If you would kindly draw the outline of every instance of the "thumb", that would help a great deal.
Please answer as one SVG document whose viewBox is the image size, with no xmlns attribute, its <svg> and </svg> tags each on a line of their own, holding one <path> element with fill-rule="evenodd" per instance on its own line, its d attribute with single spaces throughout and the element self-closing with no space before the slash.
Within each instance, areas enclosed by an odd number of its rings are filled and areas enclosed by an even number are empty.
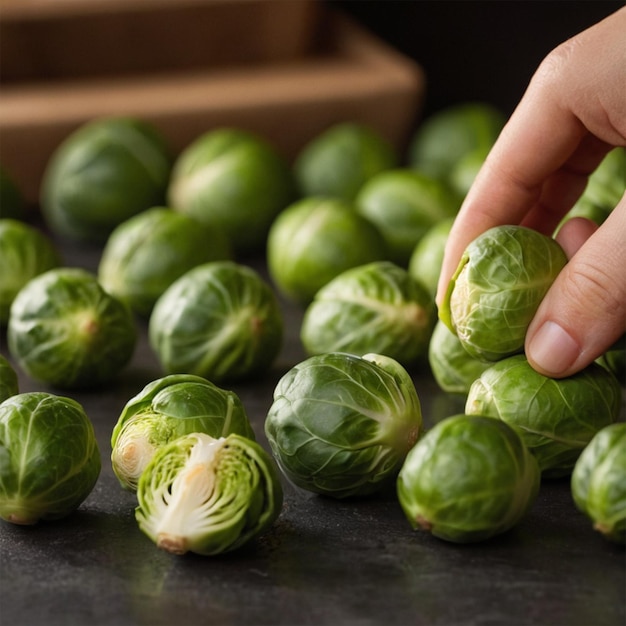
<svg viewBox="0 0 626 626">
<path fill-rule="evenodd" d="M 556 279 L 540 305 L 527 332 L 525 349 L 527 358 L 534 369 L 547 376 L 559 378 L 571 375 L 581 370 L 605 352 L 626 331 L 626 194 L 600 228 L 593 233 L 574 254 Z"/>
</svg>

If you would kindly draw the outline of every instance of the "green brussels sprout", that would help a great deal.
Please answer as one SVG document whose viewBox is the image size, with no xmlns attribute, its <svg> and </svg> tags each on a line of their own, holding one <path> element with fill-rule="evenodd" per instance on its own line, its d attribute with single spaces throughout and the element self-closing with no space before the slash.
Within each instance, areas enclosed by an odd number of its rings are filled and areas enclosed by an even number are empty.
<svg viewBox="0 0 626 626">
<path fill-rule="evenodd" d="M 620 384 L 626 388 L 626 334 L 623 334 L 607 351 L 595 361 L 607 369 L 614 374 Z"/>
<path fill-rule="evenodd" d="M 570 474 L 579 454 L 597 432 L 618 419 L 621 407 L 621 390 L 615 376 L 594 362 L 580 372 L 567 378 L 555 379 L 544 376 L 533 369 L 524 354 L 509 357 L 493 364 L 473 383 L 469 391 L 465 409 L 466 413 L 498 418 L 517 430 L 530 450 L 537 457 L 542 474 L 547 477 L 558 477 Z"/>
<path fill-rule="evenodd" d="M 320 195 L 336 197 L 348 201 L 354 201 L 362 185 L 374 175 L 397 165 L 397 156 L 392 145 L 375 130 L 367 125 L 353 122 L 341 122 L 331 126 L 314 137 L 302 147 L 294 162 L 294 172 L 301 195 L 306 196 Z"/>
<path fill-rule="evenodd" d="M 447 179 L 451 188 L 464 198 L 469 191 L 488 155 L 491 146 L 482 145 L 469 151 L 461 156 L 452 168 Z"/>
<path fill-rule="evenodd" d="M 282 345 L 283 321 L 278 301 L 268 283 L 252 268 L 230 261 L 215 261 L 195 267 L 175 281 L 157 301 L 149 320 L 149 342 L 166 374 L 187 373 L 205 377 L 215 382 L 248 378 L 252 375 L 264 371 L 272 364 Z"/>
<path fill-rule="evenodd" d="M 357 211 L 376 226 L 385 240 L 390 260 L 402 266 L 407 266 L 414 248 L 430 228 L 441 220 L 455 216 L 460 206 L 461 200 L 445 183 L 415 170 L 405 169 L 394 169 L 382 172 L 369 179 L 362 187 L 355 200 Z"/>
<path fill-rule="evenodd" d="M 347 270 L 322 287 L 306 310 L 301 325 L 301 340 L 308 356 L 330 352 L 347 352 L 360 355 L 370 352 L 383 354 L 401 362 L 405 366 L 412 364 L 425 355 L 436 317 L 434 302 L 423 286 L 411 277 L 408 271 L 389 261 L 377 261 Z"/>
<path fill-rule="evenodd" d="M 111 457 L 112 467 L 122 487 L 135 492 L 141 474 L 157 449 L 178 437 L 195 432 L 204 433 L 216 438 L 224 437 L 232 433 L 255 439 L 247 414 L 238 396 L 233 392 L 222 389 L 202 377 L 182 374 L 166 376 L 151 382 L 138 394 L 127 402 L 113 430 L 111 440 L 112 453 Z"/>
<path fill-rule="evenodd" d="M 433 298 L 435 298 L 444 257 L 445 247 L 450 231 L 454 222 L 454 217 L 441 220 L 429 228 L 418 242 L 411 254 L 408 265 L 408 272 L 426 287 Z"/>
<path fill-rule="evenodd" d="M 459 338 L 468 352 L 479 359 L 496 361 L 522 351 L 527 329 L 541 301 L 558 274 L 568 261 L 565 252 L 555 240 L 529 228 L 511 225 L 493 227 L 480 235 L 468 245 L 450 282 L 439 312 L 439 317 Z"/>
<path fill-rule="evenodd" d="M 175 163 L 168 191 L 168 201 L 171 208 L 185 213 L 220 229 L 227 235 L 236 253 L 246 255 L 258 252 L 263 249 L 269 227 L 274 219 L 295 197 L 295 185 L 289 165 L 273 146 L 260 137 L 241 129 L 219 128 L 201 135 L 182 152 Z"/>
<path fill-rule="evenodd" d="M 0 266 L 2 270 L 0 274 L 0 324 L 4 325 L 8 322 L 11 305 L 17 294 L 29 280 L 46 271 L 61 265 L 61 257 L 52 241 L 41 231 L 27 223 L 11 219 L 0 219 Z"/>
<path fill-rule="evenodd" d="M 609 540 L 621 544 L 626 544 L 626 422 L 620 422 L 606 426 L 596 433 L 580 455 L 574 467 L 571 477 L 571 493 L 577 508 L 592 520 L 594 528 Z"/>
<path fill-rule="evenodd" d="M 203 555 L 213 555 L 238 549 L 266 531 L 278 517 L 282 507 L 283 493 L 278 472 L 271 457 L 257 442 L 235 434 L 216 439 L 204 433 L 192 433 L 175 439 L 158 450 L 142 474 L 138 484 L 136 516 L 140 529 L 160 548 L 174 554 L 195 553 Z"/>
<path fill-rule="evenodd" d="M 422 414 L 417 392 L 409 375 L 397 361 L 383 355 L 370 354 L 360 357 L 344 353 L 329 353 L 309 358 L 295 366 L 280 379 L 274 391 L 273 402 L 266 417 L 265 432 L 275 459 L 286 477 L 299 487 L 311 492 L 339 499 L 368 495 L 380 492 L 392 485 L 407 453 L 419 438 L 422 430 Z"/>
<path fill-rule="evenodd" d="M 0 354 L 0 403 L 12 396 L 18 394 L 19 390 L 19 383 L 17 373 L 7 358 Z"/>
<path fill-rule="evenodd" d="M 3 219 L 22 219 L 25 214 L 25 201 L 21 191 L 17 184 L 13 178 L 4 167 L 0 166 L 0 214 Z"/>
<path fill-rule="evenodd" d="M 73 399 L 42 392 L 29 392 L 12 396 L 0 404 L 0 518 L 16 524 L 34 524 L 41 520 L 55 520 L 65 517 L 78 508 L 94 488 L 101 470 L 101 459 L 93 426 L 81 405 Z"/>
<path fill-rule="evenodd" d="M 156 301 L 171 284 L 188 270 L 207 262 L 232 258 L 230 243 L 223 232 L 188 216 L 165 207 L 153 207 L 125 221 L 112 232 L 103 250 L 98 270 L 98 277 L 103 287 L 113 295 L 127 302 L 134 311 L 145 317 L 149 316 Z"/>
<path fill-rule="evenodd" d="M 440 179 L 447 180 L 461 158 L 475 150 L 489 150 L 495 142 L 505 123 L 505 117 L 501 111 L 489 104 L 481 102 L 465 102 L 447 107 L 432 114 L 419 125 L 409 143 L 408 160 L 410 167 Z"/>
<path fill-rule="evenodd" d="M 387 253 L 382 235 L 373 224 L 358 214 L 352 205 L 340 199 L 327 197 L 308 197 L 294 203 L 284 210 L 271 226 L 267 244 L 267 260 L 269 274 L 278 289 L 289 299 L 304 304 L 309 303 L 319 289 L 343 271 L 356 266 L 385 258 Z"/>
<path fill-rule="evenodd" d="M 7 330 L 9 350 L 19 366 L 32 378 L 59 388 L 95 388 L 112 380 L 129 361 L 133 354 L 138 334 L 130 309 L 123 303 L 105 291 L 92 273 L 80 268 L 59 267 L 46 272 L 32 279 L 18 294 L 13 304 Z"/>
<path fill-rule="evenodd" d="M 171 160 L 166 144 L 156 129 L 144 121 L 128 117 L 96 119 L 81 126 L 64 140 L 55 151 L 47 164 L 42 183 L 41 206 L 43 216 L 52 231 L 68 239 L 102 243 L 115 227 L 134 215 L 153 206 L 163 204 L 171 167 Z"/>
<path fill-rule="evenodd" d="M 409 452 L 397 479 L 397 494 L 401 507 L 413 529 L 426 531 L 443 540 L 458 543 L 479 542 L 505 532 L 518 524 L 531 508 L 539 491 L 541 474 L 536 459 L 529 451 L 516 431 L 505 423 L 488 417 L 459 414 L 445 418 L 430 429 Z"/>
<path fill-rule="evenodd" d="M 431 337 L 428 350 L 429 365 L 434 378 L 440 388 L 448 393 L 463 395 L 467 396 L 472 385 L 486 369 L 492 366 L 493 362 L 480 360 L 470 355 L 457 337 L 440 319 L 436 324 Z"/>
</svg>

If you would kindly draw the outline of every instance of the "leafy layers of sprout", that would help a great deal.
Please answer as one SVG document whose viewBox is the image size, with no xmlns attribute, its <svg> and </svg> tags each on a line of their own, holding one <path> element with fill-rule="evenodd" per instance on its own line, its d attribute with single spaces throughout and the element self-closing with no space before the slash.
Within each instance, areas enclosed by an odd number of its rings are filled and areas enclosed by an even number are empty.
<svg viewBox="0 0 626 626">
<path fill-rule="evenodd" d="M 136 518 L 142 531 L 155 542 L 158 547 L 176 554 L 192 552 L 204 555 L 212 555 L 237 549 L 267 530 L 279 515 L 282 506 L 283 494 L 278 472 L 271 458 L 258 443 L 234 433 L 225 438 L 214 438 L 202 433 L 193 433 L 176 439 L 158 450 L 140 478 L 137 491 L 138 503 Z"/>
</svg>

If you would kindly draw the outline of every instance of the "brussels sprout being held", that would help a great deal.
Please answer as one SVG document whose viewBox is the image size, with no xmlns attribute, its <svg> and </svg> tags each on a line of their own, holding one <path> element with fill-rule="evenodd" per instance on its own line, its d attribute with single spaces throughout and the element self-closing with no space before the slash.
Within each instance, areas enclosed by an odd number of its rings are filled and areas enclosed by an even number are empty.
<svg viewBox="0 0 626 626">
<path fill-rule="evenodd" d="M 469 391 L 465 409 L 465 413 L 498 418 L 517 430 L 528 447 L 536 455 L 544 477 L 554 477 L 569 475 L 580 453 L 598 431 L 618 419 L 621 406 L 621 391 L 619 383 L 609 371 L 594 362 L 575 375 L 560 379 L 552 379 L 537 372 L 531 366 L 524 355 L 515 355 L 490 365 L 472 385 Z"/>
<path fill-rule="evenodd" d="M 34 524 L 41 520 L 53 520 L 65 517 L 78 508 L 94 488 L 101 470 L 101 459 L 93 427 L 82 406 L 76 400 L 42 392 L 30 392 L 12 396 L 0 404 L 0 518 L 16 524 Z"/>
<path fill-rule="evenodd" d="M 609 540 L 622 544 L 626 544 L 626 423 L 620 422 L 605 427 L 597 433 L 582 452 L 575 465 L 571 478 L 571 491 L 576 506 L 592 520 L 594 528 Z"/>
<path fill-rule="evenodd" d="M 458 337 L 468 352 L 479 359 L 496 361 L 522 351 L 527 329 L 542 299 L 567 261 L 566 253 L 555 240 L 529 228 L 511 225 L 493 227 L 477 237 L 466 249 L 448 286 L 446 294 L 439 311 L 439 317 Z"/>
<path fill-rule="evenodd" d="M 244 408 L 239 398 L 234 392 L 221 389 L 204 378 L 192 375 L 181 374 L 163 377 L 146 385 L 142 391 L 127 402 L 113 430 L 111 440 L 112 452 L 111 457 L 112 467 L 122 487 L 134 491 L 140 476 L 157 449 L 178 437 L 195 432 L 204 433 L 216 438 L 225 437 L 233 432 L 255 440 L 255 436 Z"/>
<path fill-rule="evenodd" d="M 408 452 L 418 439 L 422 430 L 422 417 L 420 403 L 411 378 L 398 362 L 382 355 L 371 354 L 361 357 L 343 353 L 329 353 L 311 357 L 295 366 L 280 379 L 275 389 L 272 404 L 266 418 L 265 432 L 279 467 L 294 484 L 310 492 L 337 498 L 369 495 L 382 490 L 392 484 Z"/>
<path fill-rule="evenodd" d="M 174 440 L 158 450 L 141 476 L 137 490 L 138 504 L 136 516 L 140 529 L 160 548 L 175 554 L 192 552 L 203 555 L 213 555 L 234 550 L 249 542 L 267 530 L 280 514 L 283 500 L 283 493 L 278 473 L 271 458 L 259 444 L 247 438 L 232 434 L 224 438 L 214 438 L 202 433 L 192 433 Z"/>
<path fill-rule="evenodd" d="M 534 502 L 540 487 L 540 472 L 537 462 L 515 430 L 503 422 L 487 417 L 460 414 L 448 417 L 438 423 L 422 437 L 408 454 L 397 480 L 397 496 L 411 527 L 426 531 L 443 540 L 459 543 L 465 543 L 482 541 L 511 529 L 527 514 Z"/>
</svg>

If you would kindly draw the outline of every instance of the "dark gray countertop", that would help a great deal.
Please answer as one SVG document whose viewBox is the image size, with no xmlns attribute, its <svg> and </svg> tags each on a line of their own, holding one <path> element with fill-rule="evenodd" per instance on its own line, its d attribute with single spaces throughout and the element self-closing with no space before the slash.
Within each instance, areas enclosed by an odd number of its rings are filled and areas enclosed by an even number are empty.
<svg viewBox="0 0 626 626">
<path fill-rule="evenodd" d="M 471 545 L 454 545 L 411 529 L 393 495 L 354 501 L 335 501 L 296 490 L 285 482 L 285 508 L 271 531 L 240 551 L 216 557 L 176 556 L 161 551 L 141 533 L 134 519 L 135 496 L 121 489 L 110 467 L 110 433 L 125 403 L 148 382 L 162 375 L 147 344 L 144 325 L 135 358 L 113 386 L 102 392 L 67 393 L 82 403 L 95 425 L 104 465 L 97 486 L 79 510 L 64 520 L 27 527 L 0 523 L 0 622 L 1 626 L 250 625 L 467 625 L 623 626 L 626 622 L 626 555 L 624 549 L 603 539 L 573 504 L 568 479 L 545 481 L 531 513 L 512 531 L 488 541 Z M 304 357 L 298 338 L 301 310 L 284 303 L 287 332 L 284 349 L 273 370 L 260 381 L 228 386 L 240 395 L 261 443 L 267 446 L 262 427 L 279 375 Z M 440 391 L 426 369 L 413 372 L 427 426 L 463 408 L 459 400 Z M 75 251 L 67 262 L 93 268 L 98 255 L 92 250 Z M 21 376 L 21 392 L 42 388 Z M 4 330 L 1 350 L 6 353 Z"/>
</svg>

